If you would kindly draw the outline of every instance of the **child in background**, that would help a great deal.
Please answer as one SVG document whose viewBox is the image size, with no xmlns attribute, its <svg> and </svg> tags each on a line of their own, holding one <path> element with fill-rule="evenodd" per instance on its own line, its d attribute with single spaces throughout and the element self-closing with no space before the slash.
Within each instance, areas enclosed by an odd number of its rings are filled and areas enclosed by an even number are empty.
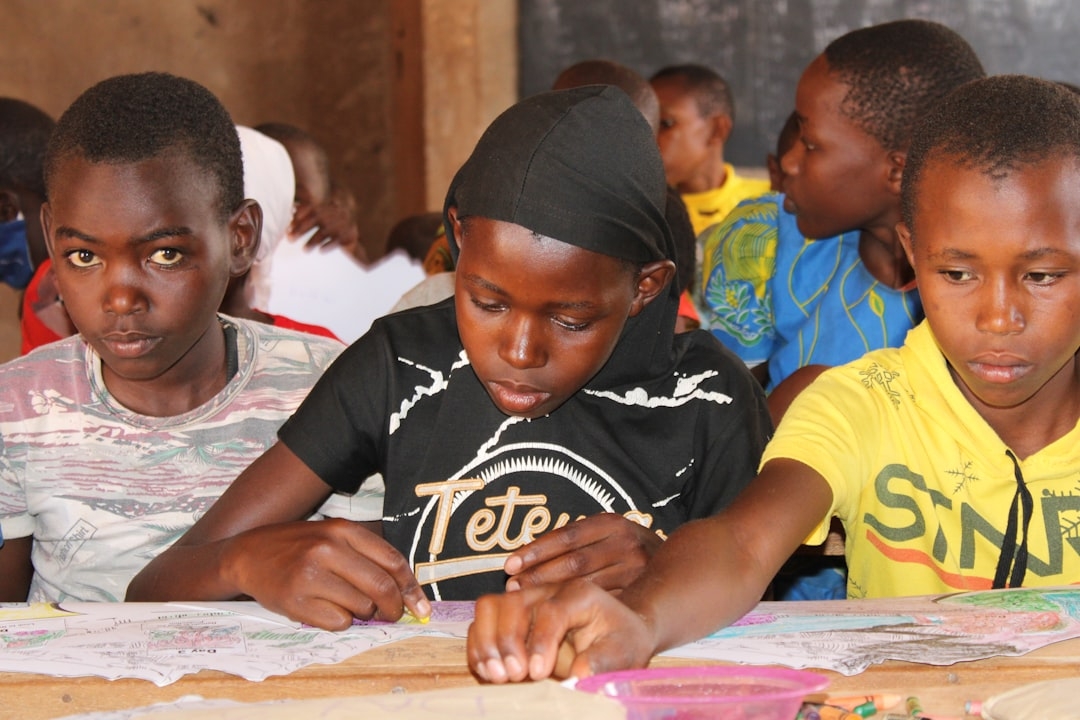
<svg viewBox="0 0 1080 720">
<path fill-rule="evenodd" d="M 43 167 L 48 200 L 41 215 L 56 282 L 78 334 L 0 366 L 5 402 L 0 405 L 0 529 L 6 541 L 0 551 L 0 598 L 4 601 L 120 601 L 133 575 L 200 517 L 235 477 L 273 442 L 275 432 L 342 348 L 340 343 L 217 314 L 229 277 L 247 270 L 259 236 L 262 214 L 256 202 L 245 199 L 240 145 L 230 116 L 210 92 L 193 82 L 164 73 L 113 77 L 85 91 L 61 117 L 50 140 Z"/>
<path fill-rule="evenodd" d="M 0 262 L 5 282 L 17 288 L 25 288 L 20 309 L 21 353 L 74 332 L 58 297 L 40 222 L 40 208 L 45 200 L 43 165 L 45 149 L 55 121 L 40 109 L 23 101 L 11 98 L 1 98 L 0 103 L 0 213 L 2 248 L 0 252 Z"/>
<path fill-rule="evenodd" d="M 668 182 L 679 191 L 689 213 L 696 236 L 711 225 L 720 222 L 742 200 L 768 192 L 768 181 L 737 176 L 734 166 L 724 161 L 724 148 L 734 126 L 735 112 L 734 99 L 728 83 L 712 69 L 695 63 L 665 67 L 651 77 L 650 82 L 660 101 L 660 124 L 658 140 Z"/>
<path fill-rule="evenodd" d="M 262 211 L 263 223 L 256 258 L 266 258 L 285 235 L 292 218 L 295 187 L 292 163 L 289 154 L 281 143 L 249 127 L 238 126 L 237 131 L 240 139 L 244 168 L 245 195 L 257 201 Z M 332 331 L 319 325 L 301 322 L 279 314 L 270 314 L 252 305 L 255 293 L 251 270 L 231 277 L 219 310 L 227 316 L 247 319 L 340 340 Z"/>
<path fill-rule="evenodd" d="M 665 536 L 689 518 L 709 516 L 732 501 L 752 473 L 770 426 L 760 386 L 707 332 L 673 334 L 678 300 L 662 164 L 651 129 L 625 93 L 612 86 L 592 86 L 531 96 L 507 110 L 489 127 L 447 191 L 444 219 L 457 261 L 455 298 L 383 317 L 335 363 L 280 433 L 280 442 L 245 472 L 187 535 L 143 571 L 129 587 L 128 600 L 254 598 L 271 609 L 320 627 L 341 629 L 358 617 L 399 618 L 405 608 L 422 618 L 431 612 L 423 591 L 435 599 L 459 599 L 578 576 L 613 591 L 632 581 Z M 386 481 L 381 533 L 339 522 L 296 523 L 334 489 L 350 492 L 375 471 Z"/>
<path fill-rule="evenodd" d="M 965 40 L 944 25 L 922 20 L 902 20 L 855 30 L 833 41 L 805 70 L 797 86 L 795 112 L 799 124 L 800 138 L 782 158 L 785 195 L 770 194 L 744 203 L 723 222 L 698 239 L 704 244 L 703 295 L 709 330 L 748 364 L 767 389 L 775 422 L 791 400 L 823 367 L 845 363 L 872 349 L 897 346 L 922 315 L 911 272 L 894 229 L 899 219 L 899 188 L 912 125 L 954 88 L 985 75 L 977 56 Z"/>
<path fill-rule="evenodd" d="M 902 186 L 901 242 L 918 278 L 927 317 L 898 349 L 883 349 L 825 373 L 796 399 L 766 451 L 760 474 L 727 511 L 682 527 L 662 547 L 639 580 L 617 599 L 579 582 L 480 599 L 468 643 L 469 664 L 484 679 L 499 681 L 548 676 L 565 635 L 577 654 L 570 671 L 578 675 L 646 664 L 653 654 L 716 631 L 751 609 L 774 571 L 808 532 L 821 538 L 832 515 L 845 521 L 852 597 L 934 594 L 995 588 L 1070 584 L 1080 578 L 1080 553 L 1067 541 L 1080 504 L 1077 476 L 1080 469 L 1080 326 L 1074 310 L 1080 302 L 1080 99 L 1052 82 L 1019 76 L 995 76 L 964 85 L 919 123 L 908 151 Z"/>
<path fill-rule="evenodd" d="M 744 360 L 765 386 L 774 424 L 778 424 L 792 399 L 826 367 L 850 361 L 873 349 L 898 346 L 922 313 L 913 277 L 894 228 L 899 219 L 899 187 L 912 125 L 954 88 L 984 74 L 974 50 L 958 34 L 943 25 L 921 20 L 902 20 L 856 30 L 833 41 L 805 70 L 795 92 L 799 139 L 781 158 L 786 195 L 771 194 L 744 202 L 722 223 L 703 235 L 706 321 L 712 333 Z M 836 558 L 821 558 L 806 552 L 793 562 L 804 569 L 780 577 L 779 598 L 828 599 L 843 595 L 845 580 Z"/>
<path fill-rule="evenodd" d="M 35 106 L 15 98 L 0 98 L 0 281 L 16 289 L 23 289 L 28 285 L 35 270 L 47 257 L 39 216 L 45 193 L 42 166 L 46 143 L 54 125 L 53 119 Z"/>
<path fill-rule="evenodd" d="M 552 85 L 551 90 L 563 90 L 595 84 L 613 85 L 623 90 L 646 119 L 655 134 L 659 132 L 660 124 L 660 110 L 659 99 L 649 82 L 637 72 L 626 66 L 607 59 L 587 59 L 574 64 L 564 69 L 556 78 Z"/>
<path fill-rule="evenodd" d="M 350 191 L 333 183 L 327 152 L 312 135 L 297 127 L 283 122 L 268 122 L 257 125 L 255 129 L 283 144 L 293 162 L 296 187 L 295 208 L 288 234 L 297 238 L 314 231 L 306 241 L 307 246 L 312 247 L 333 244 L 339 245 L 363 263 L 367 260 L 366 252 L 361 242 L 356 220 L 357 213 L 355 199 Z"/>
</svg>

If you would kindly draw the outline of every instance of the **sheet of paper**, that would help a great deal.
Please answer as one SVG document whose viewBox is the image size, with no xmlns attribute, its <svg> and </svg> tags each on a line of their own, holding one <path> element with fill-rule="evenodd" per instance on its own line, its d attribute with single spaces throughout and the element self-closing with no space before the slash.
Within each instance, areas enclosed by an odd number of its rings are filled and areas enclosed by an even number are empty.
<svg viewBox="0 0 1080 720">
<path fill-rule="evenodd" d="M 852 676 L 872 665 L 891 660 L 940 665 L 997 656 L 1017 656 L 1058 641 L 1080 637 L 1080 588 L 1071 587 L 997 590 L 915 598 L 834 601 L 779 602 L 763 603 L 735 624 L 704 639 L 667 651 L 668 656 L 831 670 Z"/>
<path fill-rule="evenodd" d="M 366 332 L 374 320 L 390 311 L 404 293 L 411 289 L 425 277 L 422 266 L 402 251 L 396 251 L 369 265 L 362 264 L 339 247 L 308 249 L 303 245 L 308 236 L 280 242 L 275 249 L 270 270 L 268 312 L 285 316 L 297 321 L 324 326 L 349 344 Z"/>
<path fill-rule="evenodd" d="M 338 663 L 360 652 L 416 635 L 465 637 L 472 614 L 473 603 L 434 603 L 431 622 L 367 623 L 359 621 L 344 632 L 329 632 L 302 626 L 259 607 L 256 603 L 236 602 L 232 603 L 73 603 L 8 606 L 0 610 L 0 672 L 32 672 L 64 677 L 142 678 L 163 687 L 187 674 L 206 669 L 220 670 L 254 681 L 285 674 L 314 663 Z"/>
<path fill-rule="evenodd" d="M 92 675 L 108 678 L 143 678 L 162 686 L 202 669 L 214 669 L 255 680 L 288 673 L 313 663 L 337 663 L 368 649 L 418 635 L 464 638 L 473 615 L 472 602 L 435 602 L 432 620 L 427 625 L 416 622 L 383 623 L 359 622 L 345 632 L 328 632 L 302 626 L 251 603 L 118 604 L 98 603 L 63 603 L 58 605 L 10 605 L 0 608 L 0 671 L 46 673 L 66 677 Z M 988 591 L 931 597 L 848 601 L 763 603 L 735 624 L 707 638 L 667 651 L 667 656 L 833 670 L 850 676 L 887 659 L 941 665 L 996 656 L 1015 656 L 1063 640 L 1080 637 L 1080 587 Z"/>
</svg>

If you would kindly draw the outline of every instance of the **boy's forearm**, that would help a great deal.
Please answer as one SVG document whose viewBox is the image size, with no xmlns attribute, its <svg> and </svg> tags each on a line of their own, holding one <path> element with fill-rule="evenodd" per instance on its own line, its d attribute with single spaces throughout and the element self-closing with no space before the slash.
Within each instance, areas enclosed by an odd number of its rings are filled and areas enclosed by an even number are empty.
<svg viewBox="0 0 1080 720">
<path fill-rule="evenodd" d="M 623 593 L 621 600 L 642 617 L 652 633 L 653 654 L 699 639 L 737 620 L 756 605 L 772 577 L 772 573 L 762 567 L 752 558 L 744 556 L 730 530 L 719 516 L 684 524 L 658 551 L 639 580 Z"/>
<path fill-rule="evenodd" d="M 150 562 L 129 584 L 126 595 L 126 601 L 153 601 L 164 602 L 177 600 L 204 601 L 235 599 L 243 593 L 228 579 L 223 560 L 225 545 L 231 541 L 227 539 L 200 545 L 175 545 Z"/>
</svg>

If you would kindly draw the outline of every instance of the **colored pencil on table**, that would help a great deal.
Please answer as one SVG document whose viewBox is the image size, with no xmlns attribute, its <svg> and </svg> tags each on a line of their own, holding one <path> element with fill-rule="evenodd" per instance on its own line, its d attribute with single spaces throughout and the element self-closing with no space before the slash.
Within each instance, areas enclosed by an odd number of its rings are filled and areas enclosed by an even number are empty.
<svg viewBox="0 0 1080 720">
<path fill-rule="evenodd" d="M 864 716 L 868 716 L 873 713 L 860 712 L 860 708 L 866 708 L 873 707 L 876 713 L 900 704 L 904 698 L 898 694 L 871 694 L 869 695 L 834 696 L 826 696 L 825 702 L 830 705 L 841 707 Z"/>
</svg>

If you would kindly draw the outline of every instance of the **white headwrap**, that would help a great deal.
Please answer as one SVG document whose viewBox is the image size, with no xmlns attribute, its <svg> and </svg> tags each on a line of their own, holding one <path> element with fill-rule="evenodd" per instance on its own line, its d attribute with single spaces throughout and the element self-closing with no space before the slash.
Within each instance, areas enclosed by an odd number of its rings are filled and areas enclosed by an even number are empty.
<svg viewBox="0 0 1080 720">
<path fill-rule="evenodd" d="M 261 309 L 266 307 L 269 296 L 268 282 L 270 259 L 277 244 L 285 237 L 292 218 L 295 189 L 295 178 L 290 156 L 281 143 L 251 128 L 237 125 L 244 165 L 244 181 L 245 197 L 258 201 L 263 213 L 263 224 L 260 244 L 256 254 L 248 285 L 249 302 L 252 307 Z"/>
</svg>

